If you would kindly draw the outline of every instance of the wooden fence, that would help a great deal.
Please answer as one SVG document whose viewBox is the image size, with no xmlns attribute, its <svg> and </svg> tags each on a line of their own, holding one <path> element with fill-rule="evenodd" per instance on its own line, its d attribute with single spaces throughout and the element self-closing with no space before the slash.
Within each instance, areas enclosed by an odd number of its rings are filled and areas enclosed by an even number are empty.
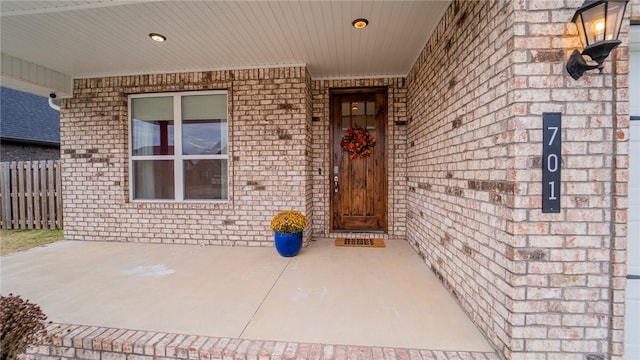
<svg viewBox="0 0 640 360">
<path fill-rule="evenodd" d="M 48 161 L 34 161 L 4 162 L 0 163 L 0 229 L 51 229 L 63 227 L 61 185 L 61 169 L 59 160 L 50 160 Z"/>
</svg>

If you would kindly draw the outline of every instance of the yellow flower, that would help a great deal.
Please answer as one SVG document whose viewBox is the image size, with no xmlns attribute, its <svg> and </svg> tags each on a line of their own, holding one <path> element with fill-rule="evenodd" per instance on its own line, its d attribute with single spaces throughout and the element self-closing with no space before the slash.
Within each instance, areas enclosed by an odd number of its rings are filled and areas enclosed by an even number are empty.
<svg viewBox="0 0 640 360">
<path fill-rule="evenodd" d="M 302 232 L 307 225 L 307 220 L 305 216 L 301 213 L 297 211 L 293 210 L 286 210 L 280 212 L 274 216 L 270 224 L 271 229 L 278 233 L 298 233 Z"/>
</svg>

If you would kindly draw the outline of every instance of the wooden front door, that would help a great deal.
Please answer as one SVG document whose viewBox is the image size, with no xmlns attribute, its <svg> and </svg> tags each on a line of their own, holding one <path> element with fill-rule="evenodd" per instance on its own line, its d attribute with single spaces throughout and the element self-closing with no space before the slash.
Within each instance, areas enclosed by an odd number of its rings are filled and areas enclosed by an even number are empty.
<svg viewBox="0 0 640 360">
<path fill-rule="evenodd" d="M 332 152 L 331 177 L 331 230 L 336 232 L 345 231 L 360 231 L 387 232 L 387 171 L 386 148 L 387 100 L 387 88 L 376 88 L 374 89 L 352 89 L 332 90 L 331 95 L 331 126 Z M 343 149 L 341 143 L 346 132 L 350 129 L 354 129 L 356 125 L 367 131 L 375 141 L 371 154 L 363 156 L 350 156 L 350 152 Z"/>
</svg>

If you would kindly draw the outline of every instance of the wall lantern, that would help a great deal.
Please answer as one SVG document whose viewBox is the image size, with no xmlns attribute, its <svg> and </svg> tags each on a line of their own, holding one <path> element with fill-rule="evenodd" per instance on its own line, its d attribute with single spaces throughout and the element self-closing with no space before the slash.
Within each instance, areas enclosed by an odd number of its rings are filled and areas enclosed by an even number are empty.
<svg viewBox="0 0 640 360">
<path fill-rule="evenodd" d="M 624 14 L 628 0 L 587 0 L 583 4 L 576 12 L 572 20 L 576 24 L 580 38 L 584 46 L 582 53 L 577 50 L 574 51 L 566 65 L 566 68 L 571 77 L 576 80 L 580 78 L 586 71 L 597 69 L 602 73 L 603 63 L 611 51 L 618 46 L 621 42 L 618 38 L 622 23 Z M 598 65 L 588 65 L 582 55 L 588 55 Z"/>
</svg>

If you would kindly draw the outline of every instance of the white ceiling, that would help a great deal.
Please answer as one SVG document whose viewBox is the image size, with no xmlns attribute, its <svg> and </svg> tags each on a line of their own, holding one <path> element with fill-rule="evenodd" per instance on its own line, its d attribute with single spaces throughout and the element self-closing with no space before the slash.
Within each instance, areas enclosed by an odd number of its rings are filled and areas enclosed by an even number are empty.
<svg viewBox="0 0 640 360">
<path fill-rule="evenodd" d="M 3 55 L 74 78 L 112 75 L 277 66 L 306 64 L 313 78 L 343 78 L 406 75 L 451 1 L 400 1 L 114 1 L 13 1 L 1 0 L 0 5 L 0 48 Z M 363 30 L 356 30 L 351 25 L 352 20 L 362 17 L 369 19 L 369 26 Z M 161 33 L 169 39 L 163 43 L 152 42 L 147 35 L 152 32 Z"/>
</svg>

